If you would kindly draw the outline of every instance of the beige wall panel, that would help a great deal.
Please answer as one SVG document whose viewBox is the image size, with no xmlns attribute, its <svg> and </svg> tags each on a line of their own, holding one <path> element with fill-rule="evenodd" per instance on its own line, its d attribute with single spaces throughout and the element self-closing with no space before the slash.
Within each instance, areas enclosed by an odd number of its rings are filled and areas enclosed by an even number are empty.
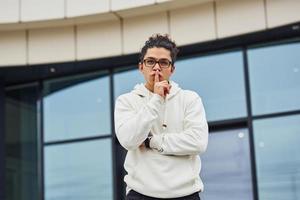
<svg viewBox="0 0 300 200">
<path fill-rule="evenodd" d="M 77 59 L 80 60 L 96 58 L 112 56 L 117 55 L 121 55 L 122 52 L 121 47 L 121 32 L 120 21 L 111 21 L 109 22 L 78 26 L 77 31 Z"/>
<path fill-rule="evenodd" d="M 169 1 L 173 1 L 171 0 L 156 0 L 157 3 L 168 2 Z"/>
<path fill-rule="evenodd" d="M 25 65 L 26 63 L 26 32 L 24 31 L 16 31 L 12 32 L 8 31 L 9 32 L 0 32 L 0 66 L 19 65 Z"/>
<path fill-rule="evenodd" d="M 52 63 L 57 62 L 70 61 L 75 60 L 75 44 L 74 27 L 60 27 L 62 28 L 40 29 L 34 29 L 29 31 L 29 53 L 28 51 L 29 59 L 29 64 L 46 63 Z"/>
<path fill-rule="evenodd" d="M 19 21 L 19 0 L 0 0 L 0 24 L 3 23 L 14 23 Z"/>
<path fill-rule="evenodd" d="M 263 0 L 219 0 L 216 2 L 217 20 L 217 25 L 218 37 L 222 38 L 223 37 L 231 36 L 245 33 L 252 32 L 265 29 L 266 27 L 265 13 L 264 4 Z"/>
<path fill-rule="evenodd" d="M 78 16 L 89 15 L 93 14 L 109 12 L 110 8 L 110 4 L 109 0 L 66 0 L 67 4 L 66 2 L 67 9 L 66 7 L 67 17 L 73 17 Z"/>
<path fill-rule="evenodd" d="M 266 0 L 267 11 L 267 15 L 268 27 L 274 27 L 282 25 L 300 21 L 300 0 Z"/>
<path fill-rule="evenodd" d="M 64 0 L 21 0 L 21 21 L 37 21 L 42 20 L 55 19 L 64 18 L 65 13 L 64 12 L 65 8 L 64 7 Z"/>
<path fill-rule="evenodd" d="M 167 13 L 165 12 L 161 13 L 157 13 L 152 15 L 148 15 L 135 18 L 125 18 L 124 20 L 123 31 L 124 37 L 124 54 L 139 52 L 145 41 L 152 35 L 156 33 L 163 33 L 161 34 L 169 33 L 168 28 L 168 26 Z"/>
<path fill-rule="evenodd" d="M 161 0 L 160 2 L 156 1 L 156 3 L 151 5 L 139 7 L 134 9 L 131 9 L 119 10 L 115 12 L 122 18 L 134 17 L 138 17 L 144 15 L 148 15 L 160 12 L 165 12 L 171 10 L 179 9 L 188 7 L 195 6 L 209 2 L 213 2 L 215 0 Z"/>
<path fill-rule="evenodd" d="M 151 5 L 155 3 L 155 0 L 111 0 L 111 8 L 113 11 L 117 11 L 120 10 L 133 8 L 142 6 Z"/>
<path fill-rule="evenodd" d="M 215 21 L 213 3 L 207 3 L 202 5 L 191 7 L 183 9 L 173 10 L 170 13 L 170 30 L 172 38 L 176 41 L 177 45 L 182 45 L 216 39 Z"/>
<path fill-rule="evenodd" d="M 115 13 L 122 18 L 139 17 L 145 15 L 150 15 L 155 13 L 164 12 L 168 11 L 168 10 L 172 9 L 173 5 L 172 6 L 170 2 L 167 3 L 167 2 L 163 4 L 161 3 L 152 3 L 151 5 L 143 6 L 137 8 L 118 10 L 116 10 Z"/>
</svg>

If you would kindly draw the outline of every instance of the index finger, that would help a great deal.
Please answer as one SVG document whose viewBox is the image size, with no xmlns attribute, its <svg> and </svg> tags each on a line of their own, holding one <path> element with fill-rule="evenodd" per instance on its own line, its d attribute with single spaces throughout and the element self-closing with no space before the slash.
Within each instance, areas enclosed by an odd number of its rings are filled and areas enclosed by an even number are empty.
<svg viewBox="0 0 300 200">
<path fill-rule="evenodd" d="M 157 70 L 155 73 L 155 74 L 154 82 L 157 83 L 155 82 L 159 82 L 159 74 Z"/>
</svg>

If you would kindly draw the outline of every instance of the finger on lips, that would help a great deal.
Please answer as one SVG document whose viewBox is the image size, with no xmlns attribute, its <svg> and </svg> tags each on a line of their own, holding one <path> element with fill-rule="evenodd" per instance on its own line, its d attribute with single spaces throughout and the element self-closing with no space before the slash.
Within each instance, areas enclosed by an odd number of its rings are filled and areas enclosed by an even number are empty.
<svg viewBox="0 0 300 200">
<path fill-rule="evenodd" d="M 154 80 L 155 82 L 159 82 L 159 75 L 157 71 L 156 70 Z"/>
</svg>

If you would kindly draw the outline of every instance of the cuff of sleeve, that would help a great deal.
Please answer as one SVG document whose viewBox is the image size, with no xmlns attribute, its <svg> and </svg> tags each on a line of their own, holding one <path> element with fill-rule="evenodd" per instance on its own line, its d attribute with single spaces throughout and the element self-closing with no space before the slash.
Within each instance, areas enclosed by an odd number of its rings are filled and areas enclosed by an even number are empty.
<svg viewBox="0 0 300 200">
<path fill-rule="evenodd" d="M 163 135 L 153 135 L 151 139 L 149 144 L 150 148 L 155 149 L 160 152 L 163 152 L 162 144 L 163 140 Z"/>
</svg>

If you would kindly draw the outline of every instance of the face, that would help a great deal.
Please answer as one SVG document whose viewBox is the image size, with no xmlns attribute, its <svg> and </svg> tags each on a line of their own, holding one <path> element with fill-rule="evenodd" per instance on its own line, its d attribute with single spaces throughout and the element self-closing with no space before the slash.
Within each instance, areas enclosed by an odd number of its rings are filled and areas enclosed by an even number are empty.
<svg viewBox="0 0 300 200">
<path fill-rule="evenodd" d="M 174 68 L 172 64 L 167 68 L 164 68 L 160 67 L 158 63 L 155 64 L 154 67 L 147 67 L 144 62 L 143 62 L 139 64 L 139 69 L 142 74 L 143 74 L 147 85 L 153 88 L 154 82 L 155 71 L 159 70 L 160 74 L 159 80 L 161 81 L 165 80 L 169 80 L 170 76 L 173 74 L 174 70 Z M 160 48 L 154 47 L 148 49 L 144 57 L 144 61 L 145 59 L 149 59 L 151 58 L 157 60 L 166 59 L 170 61 L 172 61 L 170 53 L 170 51 L 164 48 Z"/>
</svg>

